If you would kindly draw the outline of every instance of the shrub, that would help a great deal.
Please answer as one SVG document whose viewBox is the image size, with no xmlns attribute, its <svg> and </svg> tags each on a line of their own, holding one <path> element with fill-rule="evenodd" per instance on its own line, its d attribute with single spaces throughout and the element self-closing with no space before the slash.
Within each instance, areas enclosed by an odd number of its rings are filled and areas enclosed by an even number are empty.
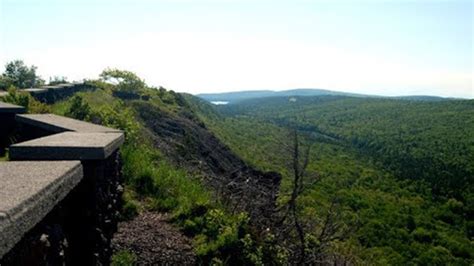
<svg viewBox="0 0 474 266">
<path fill-rule="evenodd" d="M 127 190 L 123 193 L 122 199 L 123 203 L 121 214 L 121 219 L 124 220 L 130 220 L 137 216 L 139 211 L 139 206 L 137 201 L 133 198 L 132 193 L 131 191 Z"/>
<path fill-rule="evenodd" d="M 111 265 L 114 266 L 127 266 L 136 265 L 136 255 L 134 254 L 129 251 L 123 250 L 124 251 L 120 251 L 112 256 Z"/>
<path fill-rule="evenodd" d="M 126 138 L 129 143 L 134 143 L 137 137 L 139 129 L 139 125 L 136 121 L 135 117 L 131 109 L 128 108 L 119 103 L 115 103 L 110 105 L 105 105 L 93 110 L 93 112 L 90 117 L 90 120 L 95 123 L 110 127 L 117 128 L 123 130 L 125 133 Z"/>
<path fill-rule="evenodd" d="M 66 111 L 65 115 L 76 119 L 83 120 L 89 120 L 89 118 L 91 114 L 91 109 L 89 105 L 85 102 L 84 102 L 82 97 L 80 95 L 76 95 L 70 100 L 71 104 L 68 110 Z"/>
<path fill-rule="evenodd" d="M 412 234 L 415 240 L 421 243 L 431 243 L 432 241 L 432 234 L 423 228 L 419 227 L 412 232 Z"/>
<path fill-rule="evenodd" d="M 15 87 L 11 86 L 8 90 L 8 94 L 4 97 L 4 101 L 6 102 L 25 107 L 26 112 L 33 113 L 47 113 L 51 112 L 51 108 L 47 105 L 40 102 L 36 100 L 27 92 L 20 91 Z"/>
<path fill-rule="evenodd" d="M 449 262 L 453 260 L 451 253 L 446 248 L 439 246 L 434 246 L 436 247 L 432 247 L 427 251 L 423 253 L 417 258 L 414 260 L 415 264 L 424 265 L 448 265 Z"/>
</svg>

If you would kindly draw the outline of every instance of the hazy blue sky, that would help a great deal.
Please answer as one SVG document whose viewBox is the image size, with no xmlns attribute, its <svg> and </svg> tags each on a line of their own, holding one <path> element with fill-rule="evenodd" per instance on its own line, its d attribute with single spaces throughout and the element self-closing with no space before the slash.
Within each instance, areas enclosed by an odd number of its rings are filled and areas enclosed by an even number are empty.
<svg viewBox="0 0 474 266">
<path fill-rule="evenodd" d="M 40 74 L 46 79 L 51 76 L 66 76 L 71 80 L 96 77 L 105 67 L 115 67 L 134 71 L 145 79 L 149 84 L 192 93 L 258 89 L 320 88 L 356 92 L 389 95 L 424 94 L 474 98 L 473 77 L 473 4 L 472 0 L 420 1 L 242 1 L 235 0 L 205 1 L 87 0 L 83 1 L 53 0 L 0 0 L 0 65 L 17 58 L 38 66 Z"/>
</svg>

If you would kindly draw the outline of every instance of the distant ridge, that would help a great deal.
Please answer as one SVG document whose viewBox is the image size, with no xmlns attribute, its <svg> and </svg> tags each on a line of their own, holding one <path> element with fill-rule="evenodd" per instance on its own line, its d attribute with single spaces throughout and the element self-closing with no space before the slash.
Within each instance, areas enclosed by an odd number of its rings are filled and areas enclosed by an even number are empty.
<svg viewBox="0 0 474 266">
<path fill-rule="evenodd" d="M 298 88 L 300 89 L 295 89 L 280 91 L 264 90 L 242 91 L 219 93 L 207 93 L 197 94 L 196 96 L 210 102 L 227 102 L 231 104 L 246 100 L 271 97 L 279 97 L 302 96 L 328 96 L 326 95 L 339 96 L 357 97 L 368 98 L 384 98 L 419 101 L 441 101 L 454 99 L 456 98 L 445 98 L 437 96 L 418 95 L 408 96 L 383 96 L 362 94 L 341 92 L 321 89 Z"/>
<path fill-rule="evenodd" d="M 444 97 L 435 96 L 423 95 L 413 95 L 409 96 L 398 96 L 388 97 L 390 98 L 406 100 L 423 101 L 436 101 L 455 100 L 469 100 L 467 99 L 460 98 Z"/>
<path fill-rule="evenodd" d="M 226 101 L 230 103 L 234 103 L 245 100 L 258 98 L 277 97 L 302 96 L 313 96 L 334 95 L 341 96 L 364 97 L 372 97 L 369 95 L 357 94 L 333 91 L 321 89 L 293 89 L 289 90 L 280 91 L 264 90 L 242 91 L 219 93 L 209 93 L 197 94 L 196 96 L 211 102 L 216 101 Z"/>
</svg>

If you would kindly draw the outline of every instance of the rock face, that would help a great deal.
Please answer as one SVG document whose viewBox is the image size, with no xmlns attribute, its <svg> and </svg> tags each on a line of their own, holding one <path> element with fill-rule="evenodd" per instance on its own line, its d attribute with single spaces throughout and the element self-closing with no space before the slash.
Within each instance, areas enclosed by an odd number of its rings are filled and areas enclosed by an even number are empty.
<svg viewBox="0 0 474 266">
<path fill-rule="evenodd" d="M 207 183 L 217 191 L 221 192 L 236 208 L 247 211 L 257 226 L 265 226 L 266 221 L 272 216 L 280 184 L 281 176 L 277 173 L 259 171 L 249 166 L 218 139 L 185 107 L 181 113 L 175 114 L 163 111 L 145 102 L 136 102 L 134 106 L 144 123 L 152 132 L 150 136 L 157 147 L 166 152 L 169 157 L 174 158 L 175 162 L 181 166 L 206 176 Z"/>
<path fill-rule="evenodd" d="M 26 115 L 21 117 L 17 115 L 14 123 L 16 139 L 24 141 L 10 146 L 10 160 L 16 160 L 0 163 L 0 265 L 108 265 L 112 254 L 111 243 L 112 236 L 117 229 L 118 218 L 121 205 L 122 184 L 121 165 L 119 148 L 125 139 L 121 131 L 52 115 Z"/>
</svg>

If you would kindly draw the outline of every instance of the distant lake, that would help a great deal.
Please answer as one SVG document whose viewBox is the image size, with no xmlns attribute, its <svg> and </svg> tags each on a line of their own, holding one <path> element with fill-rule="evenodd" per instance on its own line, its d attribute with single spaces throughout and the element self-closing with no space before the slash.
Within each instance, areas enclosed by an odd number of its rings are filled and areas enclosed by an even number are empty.
<svg viewBox="0 0 474 266">
<path fill-rule="evenodd" d="M 212 104 L 217 105 L 225 105 L 229 103 L 229 101 L 211 101 Z"/>
</svg>

